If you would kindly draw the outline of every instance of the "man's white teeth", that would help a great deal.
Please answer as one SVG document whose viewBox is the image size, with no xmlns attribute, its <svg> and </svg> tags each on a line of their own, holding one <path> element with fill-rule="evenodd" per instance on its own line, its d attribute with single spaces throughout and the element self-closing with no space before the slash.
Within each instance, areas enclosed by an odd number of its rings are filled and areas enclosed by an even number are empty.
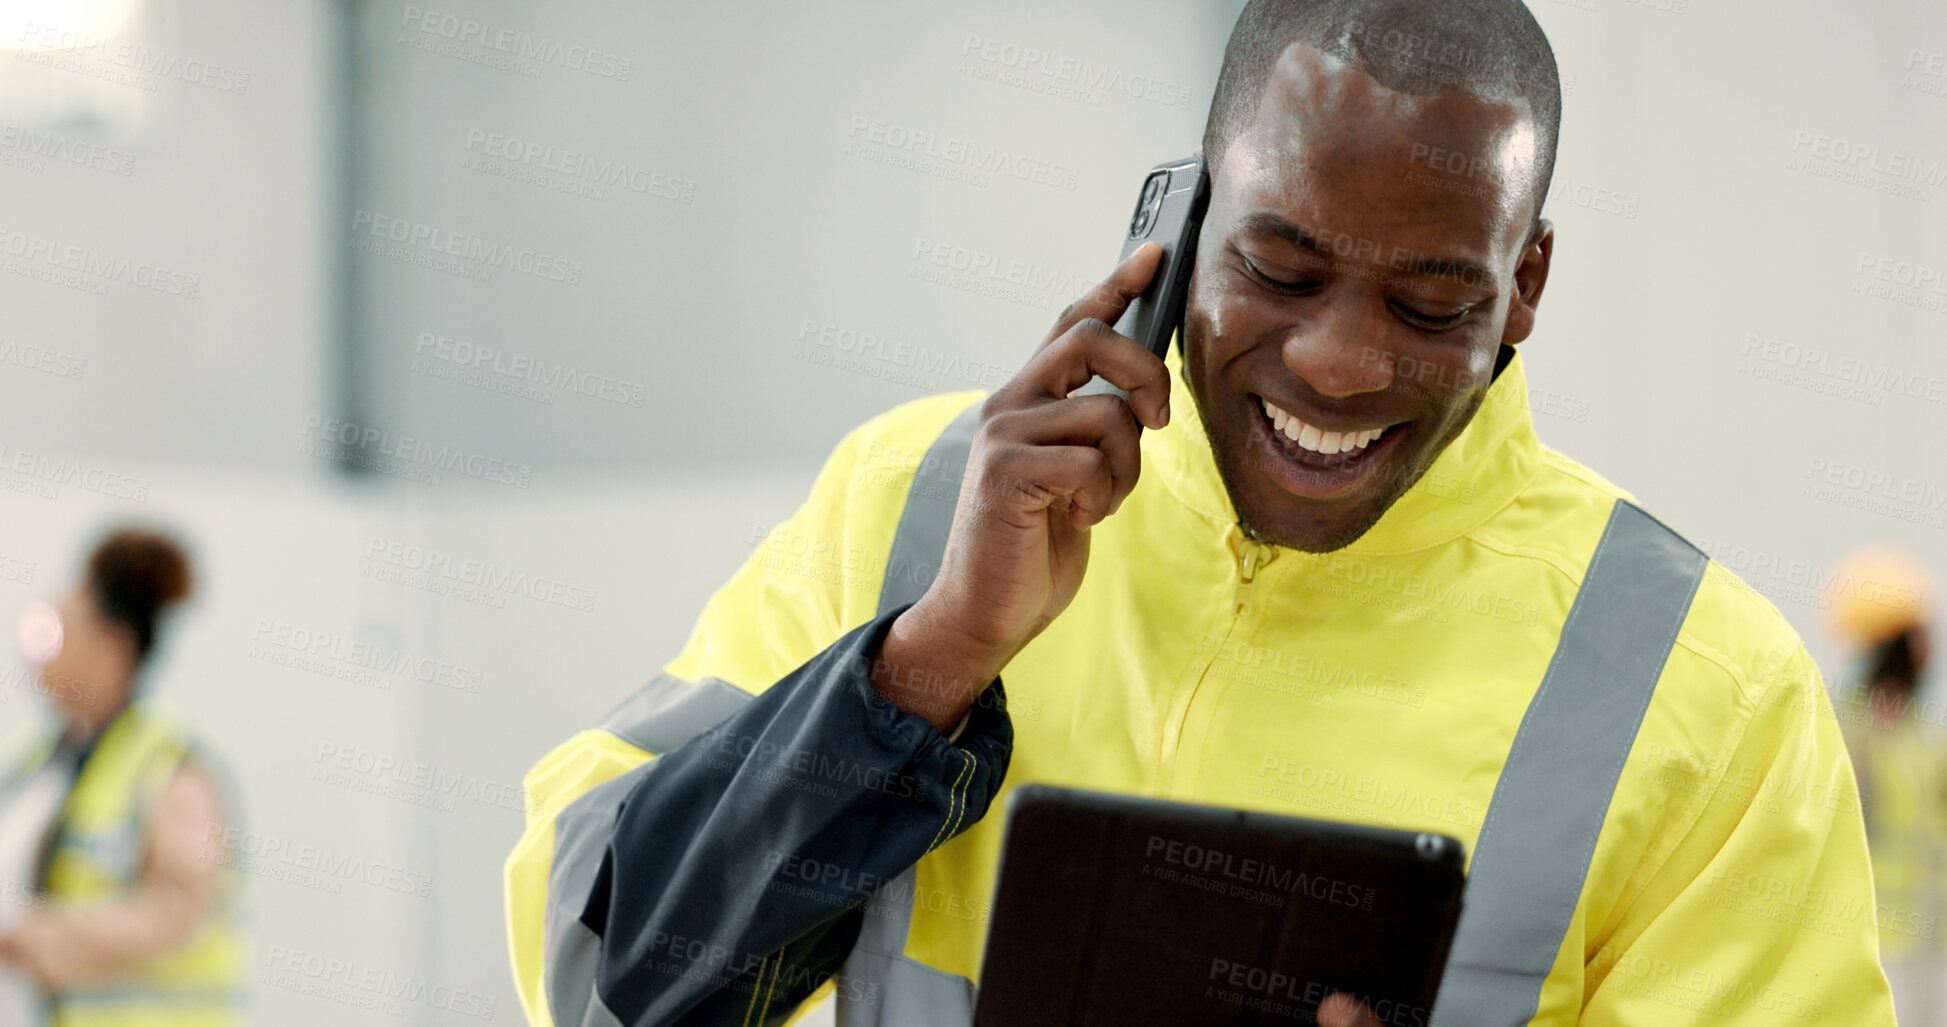
<svg viewBox="0 0 1947 1027">
<path fill-rule="evenodd" d="M 1272 419 L 1275 429 L 1282 432 L 1304 449 L 1326 455 L 1364 449 L 1384 433 L 1385 429 L 1371 429 L 1353 433 L 1326 432 L 1308 424 L 1260 397 L 1267 415 Z"/>
</svg>

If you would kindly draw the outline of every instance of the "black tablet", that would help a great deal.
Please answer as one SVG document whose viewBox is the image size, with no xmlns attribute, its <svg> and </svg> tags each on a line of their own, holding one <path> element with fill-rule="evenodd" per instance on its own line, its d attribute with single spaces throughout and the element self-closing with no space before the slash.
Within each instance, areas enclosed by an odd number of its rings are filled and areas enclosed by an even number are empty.
<svg viewBox="0 0 1947 1027">
<path fill-rule="evenodd" d="M 1008 804 L 1002 861 L 986 944 L 975 1018 L 976 1027 L 1073 1025 L 1310 1023 L 1327 994 L 1342 990 L 1362 999 L 1390 1027 L 1427 1027 L 1461 906 L 1465 856 L 1460 841 L 1445 836 L 1039 785 L 1016 788 Z"/>
</svg>

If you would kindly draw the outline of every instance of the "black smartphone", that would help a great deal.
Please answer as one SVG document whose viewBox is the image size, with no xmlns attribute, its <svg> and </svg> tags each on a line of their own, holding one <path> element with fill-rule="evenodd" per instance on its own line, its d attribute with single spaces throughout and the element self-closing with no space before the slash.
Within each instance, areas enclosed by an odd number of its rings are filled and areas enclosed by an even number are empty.
<svg viewBox="0 0 1947 1027">
<path fill-rule="evenodd" d="M 1209 201 L 1209 186 L 1200 154 L 1157 165 L 1145 176 L 1117 263 L 1146 241 L 1155 240 L 1164 248 L 1155 276 L 1114 325 L 1117 331 L 1136 340 L 1161 358 L 1182 323 L 1200 229 Z M 1078 396 L 1105 393 L 1126 396 L 1125 392 L 1098 376 L 1077 391 Z"/>
</svg>

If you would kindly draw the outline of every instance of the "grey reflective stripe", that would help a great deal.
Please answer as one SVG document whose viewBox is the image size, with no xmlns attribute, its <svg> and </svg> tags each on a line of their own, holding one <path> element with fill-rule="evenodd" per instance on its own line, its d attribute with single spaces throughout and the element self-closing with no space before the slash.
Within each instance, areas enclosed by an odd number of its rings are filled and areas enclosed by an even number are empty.
<svg viewBox="0 0 1947 1027">
<path fill-rule="evenodd" d="M 653 764 L 653 759 L 594 787 L 566 806 L 555 818 L 555 848 L 550 870 L 544 937 L 545 993 L 555 1027 L 621 1027 L 618 1018 L 604 1005 L 596 991 L 595 973 L 600 959 L 601 939 L 580 921 L 581 913 L 608 845 L 622 801 Z M 690 682 L 661 672 L 607 715 L 599 727 L 656 756 L 671 750 L 727 719 L 751 700 L 750 694 L 714 677 Z"/>
<path fill-rule="evenodd" d="M 550 869 L 545 928 L 544 967 L 547 1005 L 555 1027 L 622 1027 L 618 1018 L 604 1005 L 596 990 L 596 971 L 600 961 L 601 939 L 579 919 L 610 839 L 621 803 L 653 763 L 652 759 L 591 789 L 566 807 L 555 819 L 555 851 Z"/>
<path fill-rule="evenodd" d="M 720 679 L 711 676 L 692 682 L 661 672 L 604 718 L 599 727 L 652 754 L 666 753 L 728 718 L 751 700 L 750 694 Z"/>
<path fill-rule="evenodd" d="M 1536 1014 L 1541 992 L 1577 908 L 1593 850 L 1626 758 L 1708 563 L 1703 553 L 1635 505 L 1618 500 L 1566 620 L 1551 663 L 1519 726 L 1477 840 L 1464 893 L 1465 904 L 1433 1016 L 1436 1027 L 1496 1027 L 1526 1023 Z"/>
<path fill-rule="evenodd" d="M 843 975 L 860 986 L 840 990 L 836 1013 L 836 1027 L 970 1027 L 976 988 L 967 978 L 942 971 L 903 955 L 917 893 L 917 866 L 908 868 L 874 894 L 865 907 L 860 935 L 844 966 Z M 848 1001 L 853 993 L 860 995 L 860 1002 Z"/>
<path fill-rule="evenodd" d="M 955 417 L 932 443 L 917 469 L 889 551 L 877 610 L 881 614 L 899 605 L 918 600 L 937 572 L 945 548 L 979 416 L 980 403 L 973 403 Z M 921 570 L 927 571 L 924 581 L 919 580 Z"/>
<path fill-rule="evenodd" d="M 971 1023 L 975 987 L 967 978 L 946 973 L 903 955 L 917 895 L 916 867 L 911 867 L 875 892 L 868 902 L 859 937 L 844 967 L 844 975 L 863 986 L 839 991 L 837 1027 L 962 1027 Z M 982 404 L 974 402 L 953 419 L 929 447 L 915 474 L 888 556 L 878 609 L 881 614 L 899 605 L 919 599 L 933 575 L 922 582 L 914 571 L 922 567 L 936 574 L 945 548 Z M 846 1000 L 856 990 L 864 999 L 856 1003 Z"/>
</svg>

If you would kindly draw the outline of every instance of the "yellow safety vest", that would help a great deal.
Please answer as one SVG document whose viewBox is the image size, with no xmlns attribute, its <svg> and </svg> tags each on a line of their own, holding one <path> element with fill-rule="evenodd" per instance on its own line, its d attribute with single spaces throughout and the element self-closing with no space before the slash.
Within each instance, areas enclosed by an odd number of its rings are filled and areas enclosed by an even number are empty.
<svg viewBox="0 0 1947 1027">
<path fill-rule="evenodd" d="M 1888 957 L 1922 948 L 1940 953 L 1947 945 L 1937 923 L 1947 888 L 1947 733 L 1910 710 L 1884 730 L 1872 724 L 1869 701 L 1863 696 L 1841 708 L 1847 742 L 1860 782 L 1875 883 L 1881 950 Z"/>
<path fill-rule="evenodd" d="M 1438 1008 L 1445 1024 L 1752 1024 L 1812 1020 L 1892 1024 L 1891 997 L 1878 963 L 1874 897 L 1855 783 L 1818 670 L 1793 629 L 1765 598 L 1626 503 L 1627 493 L 1535 438 L 1521 358 L 1510 357 L 1469 426 L 1364 537 L 1340 551 L 1313 555 L 1244 539 L 1173 346 L 1171 424 L 1142 434 L 1142 478 L 1116 515 L 1093 529 L 1088 573 L 1072 605 L 1002 671 L 1015 738 L 1006 788 L 1034 781 L 1451 834 L 1469 847 L 1469 905 Z M 594 940 L 573 923 L 619 794 L 601 786 L 727 716 L 722 694 L 759 693 L 879 611 L 892 590 L 916 597 L 934 569 L 901 556 L 897 537 L 945 529 L 908 516 L 911 503 L 952 504 L 961 468 L 935 448 L 957 432 L 963 454 L 981 393 L 961 392 L 906 403 L 851 432 L 826 462 L 808 499 L 710 599 L 684 647 L 635 703 L 549 752 L 528 774 L 528 829 L 505 865 L 510 944 L 521 1002 L 534 1025 L 605 1023 L 585 961 Z M 979 976 L 1004 823 L 991 815 L 927 855 L 880 894 L 910 917 L 869 917 L 834 999 L 840 1025 L 967 1024 Z M 1695 556 L 1694 595 L 1657 634 L 1580 661 L 1571 703 L 1556 703 L 1558 650 L 1628 625 L 1630 564 L 1677 562 Z M 1565 810 L 1583 836 L 1523 846 L 1522 824 Z M 1638 545 L 1611 552 L 1602 595 L 1580 594 L 1617 532 L 1635 532 Z M 1595 720 L 1562 735 L 1523 727 L 1537 712 L 1560 721 Z"/>
<path fill-rule="evenodd" d="M 121 897 L 137 882 L 141 870 L 148 819 L 165 784 L 187 758 L 202 759 L 214 778 L 219 773 L 204 757 L 193 755 L 191 737 L 180 727 L 139 703 L 130 705 L 104 729 L 63 804 L 43 864 L 41 887 L 51 908 L 77 907 Z M 218 869 L 212 912 L 196 932 L 178 946 L 130 966 L 112 978 L 72 989 L 52 998 L 54 1027 L 229 1027 L 240 1022 L 236 1012 L 245 954 L 231 917 L 236 884 L 232 870 Z M 38 759 L 45 759 L 51 744 L 41 749 Z"/>
</svg>

